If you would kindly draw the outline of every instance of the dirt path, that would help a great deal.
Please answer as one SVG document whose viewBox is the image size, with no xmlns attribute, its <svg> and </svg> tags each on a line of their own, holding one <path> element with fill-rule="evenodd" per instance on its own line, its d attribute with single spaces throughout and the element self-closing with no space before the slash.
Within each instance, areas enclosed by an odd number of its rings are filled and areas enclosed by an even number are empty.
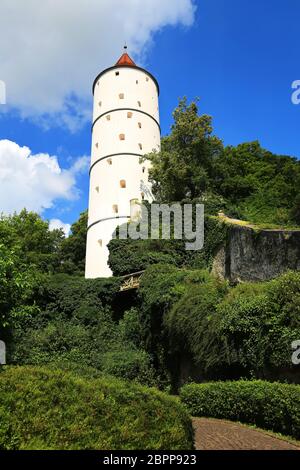
<svg viewBox="0 0 300 470">
<path fill-rule="evenodd" d="M 214 419 L 198 418 L 193 418 L 193 424 L 195 431 L 195 445 L 197 450 L 300 450 L 300 447 L 259 431 L 237 423 L 233 423 L 226 421 Z"/>
</svg>

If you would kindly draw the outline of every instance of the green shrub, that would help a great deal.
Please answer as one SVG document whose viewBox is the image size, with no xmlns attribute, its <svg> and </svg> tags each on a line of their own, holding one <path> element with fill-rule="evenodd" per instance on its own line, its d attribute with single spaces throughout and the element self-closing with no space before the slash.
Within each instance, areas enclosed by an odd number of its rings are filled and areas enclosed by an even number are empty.
<svg viewBox="0 0 300 470">
<path fill-rule="evenodd" d="M 193 252 L 194 254 L 190 262 L 190 266 L 198 269 L 211 268 L 215 256 L 220 248 L 226 244 L 227 237 L 228 231 L 228 226 L 216 216 L 205 216 L 204 225 L 204 245 L 202 249 L 198 251 Z"/>
<path fill-rule="evenodd" d="M 50 317 L 53 313 L 55 317 L 57 312 L 68 317 L 72 316 L 73 312 L 79 308 L 83 304 L 86 306 L 100 308 L 107 305 L 112 306 L 119 291 L 121 281 L 117 278 L 86 279 L 83 277 L 67 275 L 68 274 L 58 274 L 51 276 L 45 276 L 40 286 L 39 293 L 36 300 L 39 306 L 42 310 L 47 312 Z"/>
<path fill-rule="evenodd" d="M 175 390 L 179 368 L 179 363 L 182 356 L 191 345 L 190 336 L 199 332 L 195 329 L 197 322 L 193 315 L 198 315 L 202 293 L 207 300 L 214 289 L 211 285 L 215 286 L 218 282 L 205 270 L 179 269 L 173 266 L 160 264 L 148 268 L 142 277 L 139 292 L 141 300 L 141 321 L 144 329 L 146 349 L 153 356 L 155 366 L 161 377 L 165 376 L 165 382 L 172 380 L 174 390 Z M 215 288 L 216 292 L 211 296 L 210 305 L 214 303 L 219 296 L 217 292 L 219 288 Z M 195 296 L 189 297 L 197 289 L 202 291 L 194 305 Z M 177 315 L 177 308 L 186 312 L 182 315 Z M 207 303 L 204 308 L 207 315 Z M 193 309 L 191 314 L 190 307 Z"/>
<path fill-rule="evenodd" d="M 119 323 L 113 320 L 109 309 L 99 309 L 81 306 L 73 314 L 72 318 L 66 319 L 57 314 L 57 320 L 47 320 L 36 329 L 34 324 L 24 329 L 19 329 L 14 332 L 9 357 L 10 363 L 21 365 L 56 365 L 60 369 L 62 364 L 67 371 L 70 364 L 73 371 L 73 365 L 77 364 L 79 368 L 90 368 L 100 374 L 104 373 L 129 380 L 134 380 L 145 385 L 151 386 L 159 384 L 159 379 L 155 375 L 150 356 L 143 348 L 142 330 L 137 309 L 132 309 L 127 312 L 124 317 Z"/>
<path fill-rule="evenodd" d="M 155 372 L 153 368 L 149 354 L 143 350 L 138 350 L 130 349 L 132 350 L 116 351 L 110 351 L 104 354 L 102 361 L 102 365 L 101 369 L 104 374 L 110 375 L 127 380 L 134 380 L 144 385 L 153 386 L 155 385 Z"/>
<path fill-rule="evenodd" d="M 300 437 L 300 386 L 278 383 L 273 383 L 262 381 L 241 381 L 232 382 L 216 382 L 200 384 L 190 384 L 183 386 L 180 392 L 181 399 L 186 406 L 191 415 L 232 420 L 254 425 L 269 430 L 292 436 L 298 440 Z"/>
<path fill-rule="evenodd" d="M 216 332 L 221 342 L 226 346 L 226 352 L 227 362 L 232 365 L 239 364 L 257 377 L 264 378 L 275 378 L 284 376 L 288 372 L 293 372 L 294 380 L 298 380 L 291 364 L 291 343 L 300 337 L 300 272 L 288 272 L 271 281 L 263 283 L 246 283 L 233 288 L 217 308 L 218 316 L 218 328 Z"/>
<path fill-rule="evenodd" d="M 183 264 L 184 248 L 183 242 L 179 240 L 134 240 L 130 239 L 124 240 L 112 239 L 108 246 L 110 252 L 109 257 L 109 265 L 115 276 L 120 276 L 144 270 L 148 267 L 160 263 L 171 264 L 179 266 Z"/>
<path fill-rule="evenodd" d="M 176 400 L 154 389 L 150 389 L 109 378 L 89 379 L 75 376 L 68 372 L 38 367 L 7 367 L 0 375 L 0 419 L 1 423 L 0 440 L 0 450 L 18 449 L 23 450 L 42 449 L 77 450 L 96 449 L 112 450 L 121 449 L 160 449 L 169 450 L 192 449 L 193 443 L 191 420 L 181 404 Z"/>
<path fill-rule="evenodd" d="M 135 240 L 129 239 L 123 240 L 115 239 L 111 240 L 108 246 L 109 250 L 109 265 L 115 276 L 119 276 L 144 270 L 153 265 L 162 264 L 172 265 L 176 267 L 186 267 L 201 269 L 211 267 L 213 259 L 218 250 L 226 241 L 228 227 L 225 223 L 221 221 L 216 217 L 206 216 L 204 223 L 205 234 L 203 250 L 195 251 L 188 251 L 185 247 L 185 240 L 181 240 L 173 239 L 169 240 L 161 239 Z"/>
<path fill-rule="evenodd" d="M 131 309 L 125 312 L 123 318 L 119 322 L 119 327 L 120 337 L 123 342 L 132 344 L 138 349 L 144 347 L 144 333 L 139 310 L 135 308 L 131 308 Z"/>
<path fill-rule="evenodd" d="M 216 309 L 218 304 L 225 295 L 227 288 L 227 284 L 212 277 L 207 275 L 194 284 L 188 285 L 188 289 L 166 314 L 164 318 L 164 324 L 169 334 L 171 348 L 173 352 L 179 352 L 184 350 L 191 355 L 195 364 L 201 367 L 202 372 L 213 366 L 217 367 L 220 359 L 220 349 L 217 343 L 216 331 L 217 327 L 216 322 Z"/>
<path fill-rule="evenodd" d="M 101 360 L 104 353 L 108 351 L 120 346 L 117 324 L 112 320 L 110 312 L 105 309 L 88 308 L 84 310 L 75 311 L 73 318 L 68 320 L 61 318 L 57 313 L 57 319 L 46 321 L 44 325 L 36 328 L 34 324 L 27 328 L 18 330 L 14 332 L 12 349 L 10 352 L 10 361 L 18 365 L 27 364 L 40 365 L 59 360 L 64 360 L 68 362 L 76 362 L 97 368 L 101 368 Z"/>
</svg>

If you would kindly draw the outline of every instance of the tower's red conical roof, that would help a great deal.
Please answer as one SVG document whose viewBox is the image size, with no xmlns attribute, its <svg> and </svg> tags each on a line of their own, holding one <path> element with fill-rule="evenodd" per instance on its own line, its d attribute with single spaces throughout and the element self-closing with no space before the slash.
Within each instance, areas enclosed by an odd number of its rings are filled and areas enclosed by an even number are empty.
<svg viewBox="0 0 300 470">
<path fill-rule="evenodd" d="M 134 62 L 126 52 L 122 54 L 122 55 L 115 65 L 118 66 L 136 66 L 136 64 Z"/>
</svg>

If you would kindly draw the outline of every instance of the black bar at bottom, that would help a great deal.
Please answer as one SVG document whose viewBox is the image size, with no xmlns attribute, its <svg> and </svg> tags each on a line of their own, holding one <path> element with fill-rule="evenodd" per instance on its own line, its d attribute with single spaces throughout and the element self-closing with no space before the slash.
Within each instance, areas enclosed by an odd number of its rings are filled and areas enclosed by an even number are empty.
<svg viewBox="0 0 300 470">
<path fill-rule="evenodd" d="M 159 465 L 176 467 L 181 466 L 193 468 L 201 468 L 205 469 L 213 463 L 219 464 L 223 466 L 227 464 L 234 465 L 262 463 L 265 461 L 269 468 L 272 463 L 287 465 L 298 464 L 299 456 L 296 451 L 136 451 L 131 451 L 0 451 L 0 459 L 1 469 L 6 469 L 5 465 L 17 464 L 28 465 L 30 464 L 30 468 L 42 468 L 41 466 L 46 464 L 48 468 L 60 466 L 59 464 L 65 465 L 75 463 L 77 468 L 82 463 L 82 468 L 91 469 L 120 466 L 126 468 L 139 468 L 149 466 L 149 467 Z"/>
</svg>

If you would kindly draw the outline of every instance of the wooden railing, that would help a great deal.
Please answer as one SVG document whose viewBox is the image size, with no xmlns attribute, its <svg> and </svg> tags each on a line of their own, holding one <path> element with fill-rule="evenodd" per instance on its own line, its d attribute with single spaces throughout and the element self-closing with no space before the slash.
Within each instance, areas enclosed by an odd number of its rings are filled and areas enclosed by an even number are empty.
<svg viewBox="0 0 300 470">
<path fill-rule="evenodd" d="M 140 271 L 135 273 L 134 273 L 123 276 L 122 277 L 122 283 L 120 289 L 120 291 L 125 291 L 139 288 L 140 282 L 140 280 L 144 272 L 145 271 Z"/>
</svg>

